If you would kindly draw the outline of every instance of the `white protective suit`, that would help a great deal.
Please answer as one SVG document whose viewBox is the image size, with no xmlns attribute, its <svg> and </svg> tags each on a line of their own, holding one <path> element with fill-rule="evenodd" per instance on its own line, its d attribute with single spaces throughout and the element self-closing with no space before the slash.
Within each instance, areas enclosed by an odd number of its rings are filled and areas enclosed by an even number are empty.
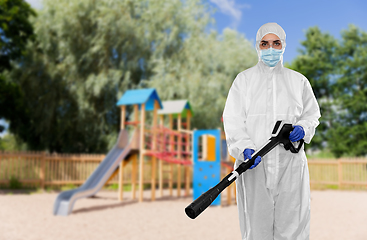
<svg viewBox="0 0 367 240">
<path fill-rule="evenodd" d="M 258 31 L 256 39 L 256 46 L 259 56 L 259 61 L 257 65 L 238 74 L 233 83 L 229 92 L 223 114 L 223 119 L 228 148 L 230 155 L 236 158 L 235 168 L 244 161 L 243 151 L 247 148 L 256 150 L 264 145 L 269 138 L 277 120 L 284 120 L 289 123 L 302 126 L 305 132 L 304 139 L 306 143 L 310 142 L 319 123 L 320 113 L 319 107 L 310 84 L 306 77 L 299 73 L 283 67 L 282 57 L 275 67 L 271 68 L 264 64 L 260 58 L 259 42 L 267 33 L 273 33 L 281 39 L 284 53 L 285 41 L 285 32 L 277 23 L 269 23 L 262 26 Z M 248 170 L 236 179 L 237 200 L 242 240 L 303 239 L 309 239 L 310 217 L 310 198 L 309 175 L 307 161 L 304 149 L 296 154 L 286 151 L 282 146 L 277 146 L 265 156 L 257 167 Z"/>
</svg>

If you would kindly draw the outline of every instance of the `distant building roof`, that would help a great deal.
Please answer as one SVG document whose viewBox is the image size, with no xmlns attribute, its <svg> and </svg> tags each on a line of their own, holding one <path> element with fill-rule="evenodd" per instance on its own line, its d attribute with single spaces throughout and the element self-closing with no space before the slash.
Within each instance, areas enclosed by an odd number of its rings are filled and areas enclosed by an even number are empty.
<svg viewBox="0 0 367 240">
<path fill-rule="evenodd" d="M 145 104 L 145 108 L 148 112 L 154 109 L 154 103 L 156 99 L 159 102 L 160 108 L 163 108 L 162 103 L 155 89 L 135 89 L 133 90 L 127 90 L 119 100 L 116 105 L 118 106 L 127 105 L 133 105 L 138 104 L 140 109 L 142 104 L 146 103 Z"/>
<path fill-rule="evenodd" d="M 159 110 L 158 109 L 158 114 L 163 115 L 167 115 L 171 114 L 175 117 L 177 117 L 178 113 L 179 115 L 180 113 L 183 118 L 186 117 L 188 109 L 191 113 L 191 116 L 193 116 L 193 112 L 189 103 L 188 100 L 174 100 L 172 101 L 163 101 L 163 109 Z"/>
</svg>

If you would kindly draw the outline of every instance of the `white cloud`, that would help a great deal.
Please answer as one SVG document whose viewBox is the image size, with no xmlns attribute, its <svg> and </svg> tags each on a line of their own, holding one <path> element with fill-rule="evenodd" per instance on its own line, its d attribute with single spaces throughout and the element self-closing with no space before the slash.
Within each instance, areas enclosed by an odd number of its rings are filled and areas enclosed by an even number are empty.
<svg viewBox="0 0 367 240">
<path fill-rule="evenodd" d="M 32 8 L 37 9 L 41 9 L 42 7 L 42 0 L 26 0 L 26 2 L 28 2 L 31 6 Z"/>
<path fill-rule="evenodd" d="M 219 9 L 221 12 L 232 17 L 233 21 L 232 23 L 232 27 L 236 28 L 240 21 L 242 16 L 242 11 L 239 9 L 250 9 L 251 7 L 251 5 L 247 4 L 242 4 L 240 5 L 236 4 L 235 0 L 210 0 L 210 2 L 214 3 Z"/>
</svg>

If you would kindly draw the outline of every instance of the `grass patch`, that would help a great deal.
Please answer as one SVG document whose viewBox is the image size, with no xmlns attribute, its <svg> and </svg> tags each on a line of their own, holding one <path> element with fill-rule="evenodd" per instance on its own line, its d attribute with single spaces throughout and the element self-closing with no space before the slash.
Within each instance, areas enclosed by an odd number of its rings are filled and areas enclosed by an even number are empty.
<svg viewBox="0 0 367 240">
<path fill-rule="evenodd" d="M 311 186 L 311 190 L 341 190 L 338 185 L 328 184 L 312 184 Z"/>
<path fill-rule="evenodd" d="M 327 190 L 328 189 L 337 190 L 339 189 L 339 186 L 337 185 L 326 185 Z"/>
<path fill-rule="evenodd" d="M 110 190 L 118 190 L 119 187 L 118 184 L 114 183 L 115 184 L 111 184 L 106 187 L 105 188 L 105 189 Z M 132 187 L 131 184 L 127 184 L 123 186 L 123 191 L 131 191 Z M 138 184 L 136 187 L 137 190 L 138 186 Z"/>
<path fill-rule="evenodd" d="M 105 187 L 104 188 L 104 189 L 109 190 L 118 190 L 118 184 L 116 183 L 112 184 L 110 184 Z M 123 191 L 127 191 L 127 192 L 132 190 L 132 185 L 130 184 L 124 184 Z M 144 183 L 143 185 L 143 189 L 146 190 L 150 190 L 151 188 L 151 183 Z M 175 182 L 172 187 L 173 189 L 177 189 L 177 185 Z M 164 184 L 163 187 L 164 189 L 168 189 L 168 184 Z M 181 189 L 184 189 L 185 187 L 185 183 L 182 183 L 181 185 Z M 136 190 L 140 189 L 139 188 L 139 184 L 136 184 Z M 158 183 L 157 186 L 156 184 L 157 188 L 158 188 Z M 192 184 L 190 187 L 192 188 Z"/>
<path fill-rule="evenodd" d="M 77 188 L 77 186 L 73 184 L 67 184 L 61 187 L 61 191 L 65 191 L 70 190 Z"/>
</svg>

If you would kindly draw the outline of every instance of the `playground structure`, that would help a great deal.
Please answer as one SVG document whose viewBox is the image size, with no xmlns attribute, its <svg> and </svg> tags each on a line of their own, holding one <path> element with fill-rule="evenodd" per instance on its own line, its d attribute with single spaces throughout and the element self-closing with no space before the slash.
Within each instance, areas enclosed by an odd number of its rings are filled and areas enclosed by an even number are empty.
<svg viewBox="0 0 367 240">
<path fill-rule="evenodd" d="M 155 90 L 153 89 L 142 89 L 140 90 L 132 90 L 126 91 L 117 104 L 121 109 L 121 129 L 125 129 L 129 125 L 133 127 L 133 131 L 139 131 L 139 138 L 135 140 L 139 143 L 139 149 L 136 154 L 133 164 L 132 183 L 132 198 L 135 199 L 135 195 L 136 177 L 139 171 L 139 202 L 143 201 L 143 189 L 144 161 L 146 157 L 151 157 L 151 200 L 154 201 L 156 196 L 156 170 L 157 162 L 159 159 L 159 188 L 160 196 L 163 196 L 163 166 L 164 162 L 170 164 L 170 180 L 169 184 L 170 192 L 172 196 L 172 190 L 173 168 L 176 164 L 178 174 L 177 179 L 177 195 L 181 197 L 181 164 L 185 169 L 185 195 L 189 195 L 190 185 L 191 145 L 190 117 L 193 113 L 189 104 L 186 100 L 161 102 Z M 122 200 L 123 190 L 122 176 L 124 164 L 121 163 L 119 170 L 119 200 Z M 133 108 L 133 121 L 125 121 L 126 117 L 126 108 L 131 105 Z M 146 114 L 147 111 L 152 111 L 151 122 L 150 127 Z M 168 116 L 168 127 L 164 127 L 165 115 Z M 139 170 L 137 173 L 136 160 L 139 159 Z M 174 131 L 174 120 L 176 120 L 176 129 Z M 187 129 L 182 128 L 183 124 Z M 158 115 L 159 117 L 159 125 L 158 122 Z M 140 114 L 140 121 L 138 120 Z"/>
<path fill-rule="evenodd" d="M 132 165 L 131 184 L 132 198 L 136 199 L 136 187 L 138 183 L 138 196 L 139 202 L 143 201 L 144 182 L 143 181 L 145 161 L 151 161 L 151 201 L 156 200 L 156 187 L 157 163 L 158 165 L 158 174 L 159 196 L 163 197 L 163 164 L 169 164 L 169 195 L 173 196 L 173 169 L 177 167 L 177 196 L 181 197 L 181 168 L 184 168 L 184 175 L 185 197 L 190 194 L 192 174 L 193 154 L 195 158 L 195 164 L 199 165 L 208 160 L 210 167 L 196 171 L 193 186 L 194 195 L 200 194 L 215 184 L 220 178 L 221 166 L 220 143 L 222 139 L 219 129 L 215 137 L 207 135 L 214 133 L 201 134 L 201 140 L 195 139 L 196 144 L 202 146 L 193 146 L 193 135 L 195 131 L 190 131 L 190 119 L 194 115 L 188 100 L 168 101 L 162 103 L 155 89 L 138 89 L 126 91 L 116 104 L 121 108 L 121 119 L 119 139 L 115 146 L 93 173 L 81 187 L 60 193 L 55 202 L 54 209 L 54 215 L 68 215 L 72 210 L 74 204 L 77 199 L 94 195 L 118 173 L 119 178 L 118 198 L 121 202 L 123 198 L 123 169 L 130 161 Z M 233 163 L 222 163 L 230 173 Z M 228 198 L 231 198 L 231 190 L 228 188 Z M 200 183 L 196 179 L 202 179 Z"/>
<path fill-rule="evenodd" d="M 139 131 L 141 136 L 137 140 L 140 146 L 133 161 L 132 176 L 132 198 L 136 199 L 136 176 L 139 175 L 139 202 L 143 201 L 143 177 L 144 161 L 148 156 L 151 161 L 151 200 L 154 201 L 156 197 L 156 188 L 157 162 L 158 160 L 159 189 L 159 196 L 163 197 L 163 164 L 169 164 L 169 195 L 173 196 L 173 168 L 177 167 L 177 196 L 181 197 L 181 168 L 184 167 L 185 181 L 184 183 L 185 187 L 184 197 L 190 194 L 193 164 L 194 160 L 193 153 L 197 155 L 197 165 L 202 164 L 207 161 L 212 166 L 215 161 L 218 166 L 214 169 L 210 167 L 200 174 L 199 169 L 195 175 L 197 179 L 201 178 L 205 178 L 206 182 L 205 186 L 214 185 L 220 176 L 221 159 L 223 165 L 231 172 L 233 164 L 228 161 L 223 161 L 223 158 L 228 158 L 225 141 L 223 144 L 224 135 L 217 130 L 219 134 L 210 136 L 213 132 L 203 135 L 200 142 L 201 151 L 197 149 L 193 151 L 193 134 L 196 132 L 190 130 L 190 121 L 193 114 L 190 104 L 187 100 L 166 101 L 160 102 L 158 95 L 154 89 L 144 89 L 140 90 L 129 90 L 121 97 L 117 104 L 121 109 L 121 129 L 125 129 L 128 126 L 132 126 L 133 132 Z M 122 202 L 123 194 L 123 169 L 126 164 L 121 162 L 119 170 L 119 187 L 118 198 Z M 129 117 L 134 119 L 131 121 L 126 121 L 126 107 L 132 104 L 133 112 Z M 197 187 L 202 183 L 194 181 L 194 192 L 201 194 L 207 188 Z M 150 121 L 151 125 L 148 123 L 146 113 L 148 111 L 153 111 Z M 221 150 L 219 142 L 222 142 L 224 149 L 222 159 L 220 154 Z M 139 169 L 137 166 L 137 159 L 139 159 Z M 216 175 L 215 177 L 206 177 Z"/>
</svg>

